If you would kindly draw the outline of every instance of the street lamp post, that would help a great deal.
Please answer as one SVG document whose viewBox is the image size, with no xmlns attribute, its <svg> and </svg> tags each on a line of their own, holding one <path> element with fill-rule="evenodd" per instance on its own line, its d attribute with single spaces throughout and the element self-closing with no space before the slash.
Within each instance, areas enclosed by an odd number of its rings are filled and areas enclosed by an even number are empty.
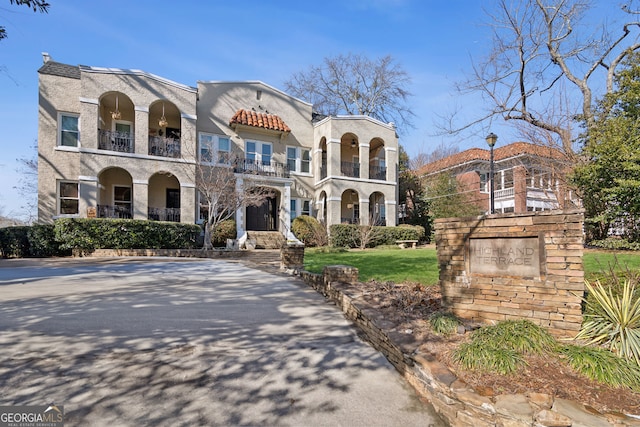
<svg viewBox="0 0 640 427">
<path fill-rule="evenodd" d="M 499 136 L 491 132 L 485 139 L 490 148 L 490 170 L 489 174 L 490 184 L 490 208 L 489 213 L 494 215 L 495 211 L 495 206 L 494 183 L 494 147 Z"/>
</svg>

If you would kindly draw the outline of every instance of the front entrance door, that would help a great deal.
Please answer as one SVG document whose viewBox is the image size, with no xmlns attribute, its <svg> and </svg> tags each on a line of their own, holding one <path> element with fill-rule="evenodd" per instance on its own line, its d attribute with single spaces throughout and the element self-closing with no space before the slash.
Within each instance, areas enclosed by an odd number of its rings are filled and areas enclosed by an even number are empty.
<svg viewBox="0 0 640 427">
<path fill-rule="evenodd" d="M 248 206 L 246 212 L 247 230 L 258 231 L 277 231 L 278 227 L 277 226 L 277 199 L 274 197 L 267 197 L 260 206 Z"/>
</svg>

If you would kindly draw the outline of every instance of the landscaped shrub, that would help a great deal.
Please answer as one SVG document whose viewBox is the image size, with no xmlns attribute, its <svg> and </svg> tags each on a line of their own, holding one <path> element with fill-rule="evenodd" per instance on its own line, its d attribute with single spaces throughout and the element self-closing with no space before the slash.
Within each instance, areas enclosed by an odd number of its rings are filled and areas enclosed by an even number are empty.
<svg viewBox="0 0 640 427">
<path fill-rule="evenodd" d="M 14 257 L 40 257 L 61 256 L 69 254 L 59 248 L 59 244 L 55 239 L 53 225 L 41 225 L 38 224 L 30 226 L 20 226 L 4 228 L 0 229 L 0 256 L 5 258 Z"/>
<path fill-rule="evenodd" d="M 335 224 L 330 226 L 330 242 L 332 246 L 339 247 L 345 247 L 354 248 L 359 246 L 359 240 L 358 225 L 348 224 Z"/>
<path fill-rule="evenodd" d="M 461 324 L 461 322 L 453 313 L 447 312 L 443 312 L 439 311 L 429 316 L 429 322 L 431 327 L 436 334 L 443 335 L 450 335 L 456 332 L 458 328 Z"/>
<path fill-rule="evenodd" d="M 316 218 L 306 215 L 302 215 L 297 217 L 293 220 L 291 229 L 296 238 L 302 242 L 308 247 L 325 246 L 328 244 L 328 236 L 325 228 Z"/>
<path fill-rule="evenodd" d="M 633 361 L 640 367 L 640 290 L 636 290 L 636 283 L 631 280 L 625 280 L 620 289 L 616 289 L 612 286 L 604 286 L 598 280 L 593 285 L 589 281 L 585 281 L 588 296 L 585 300 L 586 307 L 582 327 L 575 339 L 586 339 L 589 344 L 600 344 L 622 357 Z"/>
<path fill-rule="evenodd" d="M 27 234 L 29 242 L 29 256 L 34 257 L 66 256 L 70 254 L 70 251 L 61 249 L 60 244 L 55 238 L 54 224 L 34 224 L 27 230 Z"/>
<path fill-rule="evenodd" d="M 223 221 L 216 226 L 212 234 L 212 243 L 214 247 L 226 247 L 227 239 L 235 239 L 237 235 L 236 223 L 234 219 L 230 219 Z"/>
<path fill-rule="evenodd" d="M 602 240 L 594 240 L 589 242 L 589 246 L 603 249 L 612 250 L 633 250 L 640 251 L 640 242 L 630 242 L 624 239 L 616 238 L 609 238 Z"/>
<path fill-rule="evenodd" d="M 367 247 L 375 247 L 381 245 L 392 245 L 399 240 L 415 240 L 420 241 L 424 240 L 425 233 L 424 228 L 420 226 L 404 225 L 396 227 L 373 226 L 374 232 L 370 234 L 371 240 L 368 242 Z M 356 248 L 361 246 L 361 236 L 364 234 L 359 230 L 363 227 L 371 227 L 351 224 L 335 224 L 330 227 L 331 241 L 332 246 Z"/>
<path fill-rule="evenodd" d="M 640 366 L 629 360 L 621 358 L 606 349 L 596 347 L 586 346 L 567 345 L 560 348 L 560 352 L 569 364 L 577 371 L 591 379 L 615 387 L 627 387 L 640 392 Z"/>
<path fill-rule="evenodd" d="M 453 354 L 453 359 L 468 369 L 492 372 L 496 372 L 505 375 L 515 372 L 518 367 L 525 363 L 523 355 L 528 354 L 543 354 L 555 351 L 557 346 L 555 339 L 545 330 L 539 326 L 527 320 L 507 320 L 492 326 L 485 326 L 473 332 L 470 341 L 462 344 Z"/>
<path fill-rule="evenodd" d="M 104 249 L 130 249 L 143 248 L 158 249 L 195 248 L 198 237 L 201 231 L 200 225 L 142 220 L 110 219 L 62 218 L 55 221 L 55 237 L 61 244 L 61 248 L 72 250 L 82 253 L 89 253 L 99 248 Z"/>
<path fill-rule="evenodd" d="M 24 257 L 29 255 L 29 245 L 28 234 L 29 226 L 16 226 L 14 227 L 0 228 L 0 250 L 2 257 L 6 258 L 13 257 Z"/>
</svg>

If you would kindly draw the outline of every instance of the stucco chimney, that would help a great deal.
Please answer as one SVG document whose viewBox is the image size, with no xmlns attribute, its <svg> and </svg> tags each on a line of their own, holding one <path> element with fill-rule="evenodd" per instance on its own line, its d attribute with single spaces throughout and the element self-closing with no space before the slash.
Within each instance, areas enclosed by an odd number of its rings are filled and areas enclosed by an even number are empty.
<svg viewBox="0 0 640 427">
<path fill-rule="evenodd" d="M 50 55 L 46 52 L 42 52 L 43 62 L 43 63 L 47 63 L 48 62 L 52 59 Z"/>
</svg>

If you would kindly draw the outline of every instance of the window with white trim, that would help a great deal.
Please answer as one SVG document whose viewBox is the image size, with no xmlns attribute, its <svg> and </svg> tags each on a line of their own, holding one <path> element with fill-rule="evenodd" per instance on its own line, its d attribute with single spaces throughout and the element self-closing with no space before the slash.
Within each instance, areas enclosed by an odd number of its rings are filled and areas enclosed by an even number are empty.
<svg viewBox="0 0 640 427">
<path fill-rule="evenodd" d="M 58 181 L 58 215 L 79 215 L 79 185 L 77 181 Z"/>
<path fill-rule="evenodd" d="M 228 163 L 230 156 L 230 147 L 231 145 L 229 137 L 205 133 L 199 133 L 199 153 L 200 161 L 207 163 Z"/>
<path fill-rule="evenodd" d="M 303 173 L 310 173 L 310 168 L 311 154 L 310 150 L 302 147 L 287 147 L 287 166 L 289 171 Z"/>
<path fill-rule="evenodd" d="M 302 215 L 310 216 L 312 212 L 311 211 L 311 201 L 307 199 L 299 199 L 291 198 L 290 201 L 290 220 L 293 221 L 295 217 Z"/>
<path fill-rule="evenodd" d="M 253 162 L 257 164 L 259 163 L 263 165 L 270 165 L 272 156 L 272 145 L 269 143 L 254 141 L 247 141 L 245 147 L 245 155 L 246 159 Z"/>
<path fill-rule="evenodd" d="M 79 114 L 63 113 L 59 113 L 58 122 L 58 145 L 61 146 L 78 147 L 79 145 L 80 134 L 79 127 Z"/>
</svg>

